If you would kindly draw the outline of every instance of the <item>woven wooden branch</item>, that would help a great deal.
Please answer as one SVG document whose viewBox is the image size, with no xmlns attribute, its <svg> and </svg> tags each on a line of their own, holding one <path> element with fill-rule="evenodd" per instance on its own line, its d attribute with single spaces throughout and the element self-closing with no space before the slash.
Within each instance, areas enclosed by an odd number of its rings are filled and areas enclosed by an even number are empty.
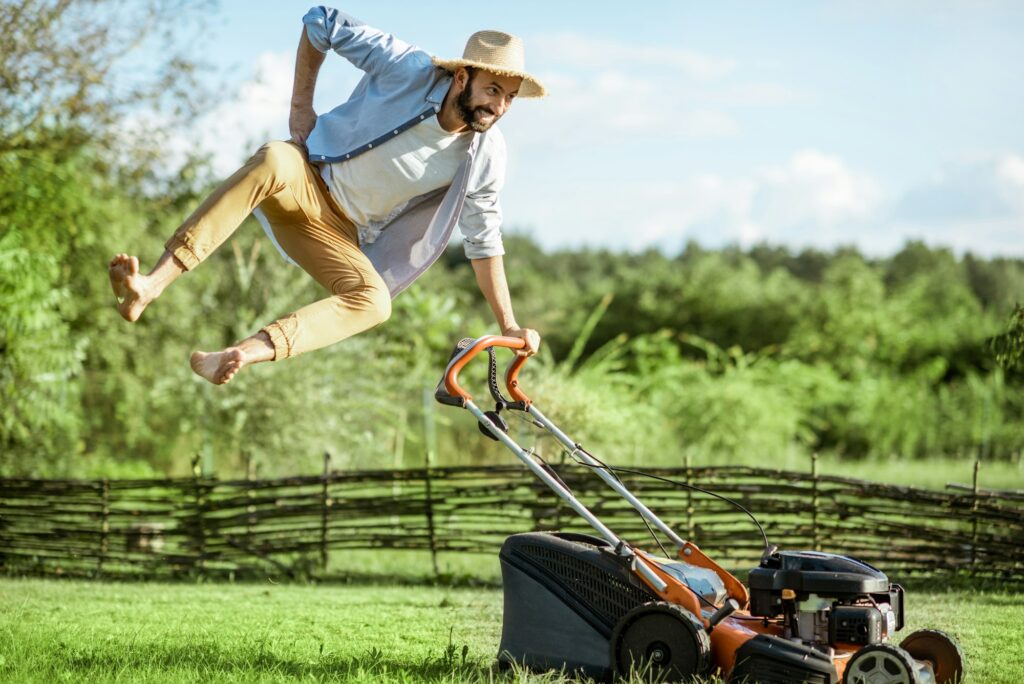
<svg viewBox="0 0 1024 684">
<path fill-rule="evenodd" d="M 590 530 L 569 508 L 523 469 L 512 466 L 333 472 L 327 457 L 322 475 L 238 480 L 203 478 L 92 481 L 0 479 L 0 569 L 10 573 L 119 577 L 271 572 L 292 575 L 313 557 L 326 569 L 329 551 L 364 549 L 415 549 L 442 552 L 494 553 L 508 534 L 535 529 Z M 650 469 L 653 474 L 707 488 L 735 499 L 756 513 L 773 542 L 786 547 L 821 548 L 855 555 L 897 574 L 967 573 L 1024 583 L 1024 492 L 989 490 L 954 484 L 940 491 L 798 472 L 731 466 Z M 660 516 L 724 562 L 739 566 L 756 561 L 763 545 L 751 522 L 728 503 L 657 481 L 622 474 L 622 479 Z M 657 548 L 636 512 L 586 470 L 562 467 L 560 477 L 618 534 L 643 548 Z"/>
</svg>

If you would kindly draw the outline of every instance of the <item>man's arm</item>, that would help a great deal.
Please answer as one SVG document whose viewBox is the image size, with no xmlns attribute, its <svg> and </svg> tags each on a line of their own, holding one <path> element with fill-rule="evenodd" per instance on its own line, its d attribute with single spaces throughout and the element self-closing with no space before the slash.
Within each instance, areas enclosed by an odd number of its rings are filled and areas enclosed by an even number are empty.
<svg viewBox="0 0 1024 684">
<path fill-rule="evenodd" d="M 322 53 L 332 50 L 366 73 L 380 75 L 400 60 L 413 56 L 426 62 L 430 59 L 428 54 L 388 33 L 372 27 L 349 15 L 331 8 L 318 6 L 310 9 L 303 18 L 309 40 L 313 47 Z"/>
<path fill-rule="evenodd" d="M 291 140 L 300 146 L 305 146 L 305 142 L 315 125 L 317 117 L 312 104 L 318 72 L 325 58 L 325 54 L 316 49 L 308 39 L 305 27 L 303 27 L 297 52 L 289 125 Z"/>
<path fill-rule="evenodd" d="M 501 329 L 502 335 L 521 338 L 526 341 L 525 354 L 530 355 L 536 353 L 540 345 L 540 335 L 534 330 L 519 327 L 515 320 L 504 270 L 502 255 L 485 258 L 471 259 L 478 286 L 489 304 Z"/>
</svg>

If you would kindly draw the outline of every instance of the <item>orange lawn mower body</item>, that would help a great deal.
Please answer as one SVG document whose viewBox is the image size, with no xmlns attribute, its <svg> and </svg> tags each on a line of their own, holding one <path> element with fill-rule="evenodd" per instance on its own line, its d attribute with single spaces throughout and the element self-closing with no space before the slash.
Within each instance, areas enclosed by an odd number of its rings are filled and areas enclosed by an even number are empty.
<svg viewBox="0 0 1024 684">
<path fill-rule="evenodd" d="M 523 349 L 522 339 L 488 336 L 459 342 L 434 395 L 440 402 L 470 410 L 486 436 L 501 442 L 595 530 L 598 536 L 561 532 L 531 532 L 509 536 L 500 552 L 505 605 L 499 663 L 539 670 L 562 670 L 605 680 L 633 674 L 659 681 L 688 681 L 716 673 L 731 684 L 944 684 L 963 681 L 963 657 L 955 641 L 941 632 L 923 629 L 894 644 L 895 633 L 903 628 L 904 590 L 879 570 L 848 556 L 810 551 L 779 551 L 765 540 L 765 552 L 745 584 L 673 530 L 627 489 L 616 472 L 645 473 L 604 464 L 565 434 L 538 409 L 520 387 L 518 375 L 528 357 L 517 355 L 503 377 L 511 401 L 503 396 L 498 386 L 494 348 Z M 674 546 L 674 558 L 642 551 L 619 537 L 574 496 L 555 471 L 533 452 L 520 446 L 511 438 L 501 411 L 523 411 L 528 421 L 552 434 L 576 463 L 591 469 L 635 509 L 649 528 L 657 529 Z M 459 383 L 459 373 L 472 358 L 486 350 L 490 360 L 489 390 L 496 403 L 496 411 L 483 411 Z M 738 507 L 756 520 L 743 506 L 711 492 L 706 492 Z"/>
</svg>

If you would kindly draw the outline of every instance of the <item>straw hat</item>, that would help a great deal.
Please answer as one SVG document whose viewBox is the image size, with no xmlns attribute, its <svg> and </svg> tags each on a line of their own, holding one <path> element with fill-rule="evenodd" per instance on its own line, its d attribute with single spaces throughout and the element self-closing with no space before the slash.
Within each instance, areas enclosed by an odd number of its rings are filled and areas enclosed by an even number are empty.
<svg viewBox="0 0 1024 684">
<path fill-rule="evenodd" d="M 452 72 L 461 67 L 475 67 L 501 76 L 514 77 L 521 77 L 523 80 L 519 90 L 519 97 L 543 97 L 548 93 L 540 81 L 526 72 L 525 66 L 523 42 L 519 37 L 495 30 L 483 30 L 475 33 L 468 39 L 462 58 L 446 60 L 436 57 L 431 58 L 434 65 Z"/>
</svg>

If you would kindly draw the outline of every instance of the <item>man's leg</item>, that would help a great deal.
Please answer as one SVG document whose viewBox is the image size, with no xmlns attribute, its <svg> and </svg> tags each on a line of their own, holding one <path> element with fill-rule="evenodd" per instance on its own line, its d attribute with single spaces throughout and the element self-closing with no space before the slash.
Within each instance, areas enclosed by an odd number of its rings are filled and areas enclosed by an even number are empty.
<svg viewBox="0 0 1024 684">
<path fill-rule="evenodd" d="M 308 165 L 296 146 L 284 142 L 272 142 L 260 148 L 245 164 L 210 195 L 179 228 L 166 244 L 164 253 L 152 271 L 145 275 L 141 274 L 138 257 L 118 254 L 110 262 L 108 270 L 112 288 L 118 300 L 118 311 L 127 321 L 134 322 L 139 318 L 147 306 L 184 272 L 193 269 L 229 237 L 251 211 L 266 199 L 287 190 L 292 182 L 307 182 L 304 170 Z"/>
<path fill-rule="evenodd" d="M 330 292 L 331 296 L 306 306 L 266 326 L 254 336 L 219 352 L 195 352 L 191 359 L 193 370 L 216 385 L 226 383 L 244 366 L 265 361 L 280 360 L 329 345 L 375 326 L 390 317 L 391 299 L 387 286 L 359 248 L 356 228 L 341 212 L 313 168 L 306 164 L 304 168 L 305 178 L 289 183 L 289 192 L 278 193 L 259 205 L 272 227 L 279 244 L 293 260 Z"/>
<path fill-rule="evenodd" d="M 117 308 L 122 317 L 131 322 L 136 321 L 151 301 L 155 299 L 186 270 L 184 266 L 172 253 L 165 251 L 153 270 L 147 275 L 140 274 L 139 258 L 122 253 L 115 256 L 108 265 L 108 275 L 118 303 Z"/>
<path fill-rule="evenodd" d="M 243 366 L 275 359 L 275 351 L 268 334 L 262 331 L 220 352 L 206 352 L 196 351 L 191 355 L 190 362 L 193 371 L 214 384 L 224 384 L 231 380 Z"/>
</svg>

